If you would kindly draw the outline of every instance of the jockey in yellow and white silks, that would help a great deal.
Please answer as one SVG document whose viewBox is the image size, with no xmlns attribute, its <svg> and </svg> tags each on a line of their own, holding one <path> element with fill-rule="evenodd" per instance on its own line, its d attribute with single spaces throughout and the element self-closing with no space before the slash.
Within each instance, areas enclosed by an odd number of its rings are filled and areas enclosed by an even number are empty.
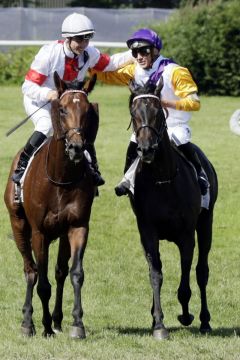
<svg viewBox="0 0 240 360">
<path fill-rule="evenodd" d="M 22 90 L 24 97 L 24 104 L 27 115 L 30 115 L 35 127 L 34 132 L 23 149 L 16 169 L 13 174 L 12 178 L 15 183 L 19 183 L 28 163 L 29 159 L 46 138 L 52 135 L 51 108 L 51 103 L 45 104 L 57 98 L 58 94 L 55 88 L 53 75 L 56 70 L 60 78 L 66 81 L 71 81 L 76 80 L 83 81 L 89 68 L 95 69 L 99 71 L 110 71 L 115 70 L 120 67 L 133 61 L 131 50 L 110 56 L 106 54 L 102 54 L 98 49 L 93 46 L 89 45 L 89 41 L 94 35 L 95 31 L 92 23 L 90 19 L 83 14 L 73 13 L 65 18 L 62 24 L 62 34 L 63 40 L 56 41 L 43 46 L 36 55 L 26 76 L 22 86 Z M 87 151 L 90 153 L 92 161 L 93 179 L 97 185 L 102 185 L 104 182 L 98 169 L 96 155 L 93 144 L 89 144 Z"/>
<path fill-rule="evenodd" d="M 167 118 L 168 133 L 170 138 L 193 164 L 196 169 L 202 194 L 206 193 L 208 186 L 208 182 L 203 171 L 199 160 L 190 142 L 191 138 L 191 130 L 189 126 L 192 111 L 198 111 L 200 108 L 200 101 L 197 93 L 198 89 L 188 69 L 177 64 L 173 60 L 165 58 L 160 54 L 162 43 L 160 37 L 153 31 L 149 29 L 138 29 L 127 42 L 128 47 L 132 50 L 132 54 L 136 61 L 128 65 L 113 72 L 98 73 L 98 79 L 109 84 L 128 85 L 133 78 L 136 84 L 143 85 L 149 81 L 157 85 L 161 77 L 163 78 L 163 87 L 161 93 L 161 102 L 163 107 L 167 108 L 169 114 Z M 135 134 L 133 134 L 128 148 L 125 167 L 125 175 L 122 182 L 115 188 L 115 193 L 119 196 L 127 194 L 129 189 L 129 177 L 133 177 L 131 169 L 127 172 L 136 157 L 136 143 Z"/>
</svg>

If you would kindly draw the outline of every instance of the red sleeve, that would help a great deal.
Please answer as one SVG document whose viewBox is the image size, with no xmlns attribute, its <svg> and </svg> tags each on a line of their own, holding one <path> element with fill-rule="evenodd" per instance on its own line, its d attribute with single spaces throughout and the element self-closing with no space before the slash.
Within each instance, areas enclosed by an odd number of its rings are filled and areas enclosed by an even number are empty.
<svg viewBox="0 0 240 360">
<path fill-rule="evenodd" d="M 100 54 L 100 57 L 97 63 L 97 64 L 92 68 L 98 71 L 103 71 L 108 64 L 109 64 L 110 60 L 110 56 L 107 54 Z"/>
<path fill-rule="evenodd" d="M 30 69 L 27 73 L 25 79 L 33 82 L 41 86 L 44 82 L 46 80 L 47 76 L 37 72 L 38 71 L 36 71 L 32 69 Z"/>
</svg>

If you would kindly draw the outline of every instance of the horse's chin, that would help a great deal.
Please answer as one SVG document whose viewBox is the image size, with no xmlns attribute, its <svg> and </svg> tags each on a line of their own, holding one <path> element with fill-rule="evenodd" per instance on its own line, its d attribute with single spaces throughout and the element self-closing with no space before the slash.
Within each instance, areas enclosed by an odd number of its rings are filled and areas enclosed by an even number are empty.
<svg viewBox="0 0 240 360">
<path fill-rule="evenodd" d="M 139 153 L 140 158 L 142 162 L 149 164 L 151 164 L 154 160 L 154 152 L 150 152 L 143 154 L 144 153 Z"/>
<path fill-rule="evenodd" d="M 151 164 L 153 161 L 153 159 L 150 159 L 148 158 L 143 157 L 141 158 L 142 162 L 149 164 Z"/>
</svg>

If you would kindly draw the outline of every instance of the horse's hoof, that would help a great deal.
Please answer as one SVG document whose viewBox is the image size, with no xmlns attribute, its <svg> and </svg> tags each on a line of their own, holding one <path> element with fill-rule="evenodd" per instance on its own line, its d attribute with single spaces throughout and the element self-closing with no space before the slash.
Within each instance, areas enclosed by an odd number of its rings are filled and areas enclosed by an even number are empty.
<svg viewBox="0 0 240 360">
<path fill-rule="evenodd" d="M 194 319 L 194 316 L 191 314 L 187 315 L 189 316 L 179 315 L 178 318 L 179 321 L 182 325 L 187 326 L 191 325 Z"/>
<path fill-rule="evenodd" d="M 208 322 L 207 324 L 203 324 L 201 325 L 199 330 L 202 335 L 211 333 L 212 329 L 210 325 L 209 324 Z"/>
<path fill-rule="evenodd" d="M 42 334 L 43 337 L 47 338 L 51 337 L 55 337 L 55 332 L 51 329 L 49 330 L 44 330 Z"/>
<path fill-rule="evenodd" d="M 86 338 L 86 334 L 85 331 L 84 326 L 80 327 L 74 326 L 72 326 L 70 330 L 70 333 L 69 334 L 71 338 L 80 339 L 84 339 Z"/>
<path fill-rule="evenodd" d="M 32 337 L 30 336 L 35 336 L 36 334 L 35 328 L 33 324 L 31 327 L 25 327 L 21 326 L 21 332 L 23 336 Z"/>
<path fill-rule="evenodd" d="M 167 329 L 163 327 L 164 328 L 153 330 L 153 337 L 157 340 L 161 340 L 168 339 L 169 337 L 169 333 Z"/>
<path fill-rule="evenodd" d="M 53 328 L 53 330 L 55 334 L 62 333 L 63 331 L 61 325 L 54 325 Z"/>
</svg>

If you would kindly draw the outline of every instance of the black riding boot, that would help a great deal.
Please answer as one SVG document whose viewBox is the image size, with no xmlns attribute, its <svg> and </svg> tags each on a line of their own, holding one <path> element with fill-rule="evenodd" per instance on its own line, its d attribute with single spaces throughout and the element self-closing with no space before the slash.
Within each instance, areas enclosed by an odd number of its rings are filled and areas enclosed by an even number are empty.
<svg viewBox="0 0 240 360">
<path fill-rule="evenodd" d="M 137 157 L 137 143 L 130 141 L 127 151 L 125 165 L 124 170 L 124 172 L 125 174 Z M 115 187 L 115 192 L 117 196 L 121 196 L 126 195 L 129 193 L 129 187 L 127 183 L 128 182 L 122 181 Z"/>
<path fill-rule="evenodd" d="M 88 143 L 86 146 L 86 149 L 89 153 L 91 158 L 91 162 L 88 162 L 89 169 L 93 179 L 94 183 L 94 185 L 99 186 L 100 186 L 105 184 L 105 180 L 103 179 L 99 170 L 98 165 L 95 148 L 93 144 Z"/>
<path fill-rule="evenodd" d="M 191 143 L 189 141 L 188 143 L 178 146 L 179 150 L 183 152 L 183 153 L 190 162 L 192 163 L 196 170 L 198 178 L 198 182 L 200 187 L 201 193 L 202 195 L 206 195 L 207 191 L 209 187 L 209 183 L 207 178 L 206 177 L 205 172 L 204 172 L 199 158 Z"/>
<path fill-rule="evenodd" d="M 35 131 L 29 139 L 24 148 L 24 149 L 20 155 L 19 161 L 18 162 L 17 167 L 12 176 L 12 180 L 16 183 L 19 183 L 25 171 L 28 164 L 30 158 L 37 149 L 43 142 L 46 138 L 46 137 L 43 133 L 36 131 Z"/>
</svg>

